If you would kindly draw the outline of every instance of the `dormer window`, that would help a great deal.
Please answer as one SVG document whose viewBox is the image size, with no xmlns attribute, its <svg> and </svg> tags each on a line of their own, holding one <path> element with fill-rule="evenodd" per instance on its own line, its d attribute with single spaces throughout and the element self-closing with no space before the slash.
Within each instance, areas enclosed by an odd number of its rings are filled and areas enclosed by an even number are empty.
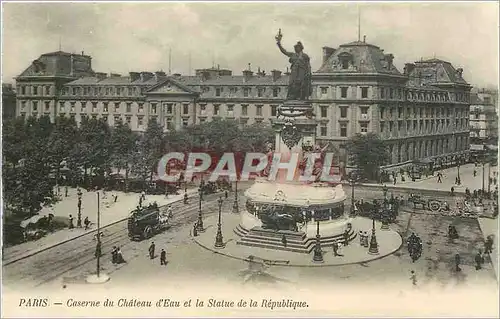
<svg viewBox="0 0 500 319">
<path fill-rule="evenodd" d="M 340 53 L 338 57 L 342 69 L 346 70 L 349 69 L 349 64 L 352 63 L 353 57 L 350 53 L 344 52 L 342 53 Z"/>
</svg>

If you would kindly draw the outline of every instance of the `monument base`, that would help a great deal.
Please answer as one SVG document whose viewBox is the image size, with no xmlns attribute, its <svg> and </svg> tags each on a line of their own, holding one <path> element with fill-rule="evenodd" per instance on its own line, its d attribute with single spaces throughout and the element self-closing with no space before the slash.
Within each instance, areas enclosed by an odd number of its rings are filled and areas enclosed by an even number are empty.
<svg viewBox="0 0 500 319">
<path fill-rule="evenodd" d="M 233 231 L 242 238 L 236 242 L 239 245 L 243 245 L 252 247 L 256 247 L 294 252 L 308 254 L 315 248 L 316 238 L 314 237 L 307 237 L 306 233 L 301 231 L 298 232 L 282 230 L 277 231 L 260 227 L 255 227 L 249 230 L 247 230 L 240 225 Z M 344 242 L 344 234 L 342 233 L 326 236 L 321 236 L 320 242 L 322 247 L 332 246 L 334 241 L 340 243 Z M 348 241 L 350 242 L 356 238 L 357 233 L 353 228 L 348 233 Z M 286 246 L 282 240 L 284 235 L 286 239 Z"/>
</svg>

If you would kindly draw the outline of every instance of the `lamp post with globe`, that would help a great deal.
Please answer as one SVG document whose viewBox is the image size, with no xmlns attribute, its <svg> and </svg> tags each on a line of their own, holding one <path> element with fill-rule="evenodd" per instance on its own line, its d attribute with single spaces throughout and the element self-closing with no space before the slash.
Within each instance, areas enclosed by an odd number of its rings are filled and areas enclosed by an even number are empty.
<svg viewBox="0 0 500 319">
<path fill-rule="evenodd" d="M 218 209 L 219 207 L 218 216 L 218 220 L 217 229 L 216 238 L 214 246 L 215 248 L 220 249 L 225 247 L 225 245 L 223 241 L 223 237 L 221 227 L 221 210 L 223 202 L 223 200 L 221 196 L 218 200 Z"/>
<path fill-rule="evenodd" d="M 203 232 L 205 231 L 203 223 L 202 214 L 201 204 L 202 200 L 202 195 L 203 191 L 202 187 L 199 187 L 198 191 L 199 193 L 199 205 L 198 214 L 197 229 L 198 232 Z"/>
</svg>

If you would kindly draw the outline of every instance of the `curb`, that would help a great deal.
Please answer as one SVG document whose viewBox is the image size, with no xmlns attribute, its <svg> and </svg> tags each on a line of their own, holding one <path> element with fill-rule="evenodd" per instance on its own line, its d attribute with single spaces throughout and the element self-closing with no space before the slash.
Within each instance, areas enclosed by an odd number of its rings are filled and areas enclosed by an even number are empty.
<svg viewBox="0 0 500 319">
<path fill-rule="evenodd" d="M 17 257 L 11 260 L 6 261 L 2 261 L 2 265 L 5 266 L 12 264 L 19 261 L 33 256 L 53 248 L 64 244 L 80 238 L 97 232 L 97 228 L 71 238 L 61 241 L 38 250 L 32 252 L 27 254 L 20 257 Z M 100 227 L 101 230 L 112 226 L 124 221 L 128 219 L 128 216 L 117 221 L 111 223 L 104 226 Z M 164 207 L 176 203 L 180 202 L 184 199 L 180 199 L 164 205 L 159 207 Z"/>
<path fill-rule="evenodd" d="M 394 231 L 399 235 L 401 239 L 401 243 L 397 249 L 389 253 L 383 255 L 379 255 L 372 259 L 365 261 L 355 262 L 351 262 L 339 264 L 330 265 L 326 264 L 313 264 L 309 265 L 291 264 L 284 264 L 272 265 L 275 267 L 299 267 L 304 268 L 327 267 L 333 267 L 349 265 L 364 264 L 378 260 L 393 254 L 399 251 L 403 246 L 403 238 L 399 232 Z M 211 251 L 212 253 L 224 256 L 230 258 L 243 261 L 248 262 L 248 259 L 243 258 L 234 256 L 228 253 L 224 253 L 219 250 L 212 249 L 202 244 L 193 237 L 190 231 L 191 238 L 196 244 L 208 251 Z M 306 254 L 309 255 L 311 254 Z"/>
<path fill-rule="evenodd" d="M 493 264 L 493 259 L 490 253 L 489 255 L 490 263 L 494 271 L 497 282 L 499 282 L 499 272 L 497 268 L 496 270 L 494 263 Z M 483 242 L 485 238 L 484 234 L 485 235 L 484 231 L 479 220 L 479 218 L 477 218 L 477 223 L 481 232 L 483 235 Z M 499 257 L 498 255 L 498 251 L 496 254 L 497 259 L 497 261 Z M 497 241 L 498 243 L 498 238 Z M 497 265 L 498 267 L 498 264 Z"/>
</svg>

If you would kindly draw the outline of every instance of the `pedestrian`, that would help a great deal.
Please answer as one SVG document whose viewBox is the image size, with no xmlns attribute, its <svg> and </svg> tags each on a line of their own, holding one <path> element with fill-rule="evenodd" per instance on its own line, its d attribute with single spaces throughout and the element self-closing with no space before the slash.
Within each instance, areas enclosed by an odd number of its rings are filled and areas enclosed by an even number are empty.
<svg viewBox="0 0 500 319">
<path fill-rule="evenodd" d="M 455 271 L 460 272 L 461 270 L 460 266 L 461 258 L 459 254 L 456 254 L 454 260 L 455 258 Z"/>
<path fill-rule="evenodd" d="M 116 203 L 118 198 L 118 195 L 114 195 L 114 203 Z"/>
<path fill-rule="evenodd" d="M 196 221 L 193 226 L 193 236 L 196 237 L 198 236 L 198 229 L 197 231 L 198 224 Z"/>
<path fill-rule="evenodd" d="M 281 240 L 284 247 L 287 247 L 287 240 L 284 234 L 283 233 L 282 239 L 283 240 Z"/>
<path fill-rule="evenodd" d="M 66 184 L 65 189 L 65 197 L 68 197 L 68 187 Z"/>
<path fill-rule="evenodd" d="M 155 244 L 156 243 L 152 242 L 149 248 L 149 255 L 150 259 L 154 259 L 155 253 Z"/>
<path fill-rule="evenodd" d="M 186 192 L 184 194 L 184 204 L 188 204 L 188 196 Z"/>
<path fill-rule="evenodd" d="M 117 263 L 117 247 L 115 246 L 113 246 L 111 254 L 112 256 L 112 263 L 115 264 Z"/>
<path fill-rule="evenodd" d="M 364 246 L 364 238 L 363 233 L 360 229 L 359 234 L 360 246 Z"/>
<path fill-rule="evenodd" d="M 143 201 L 146 199 L 146 194 L 144 190 L 141 192 L 141 197 Z"/>
<path fill-rule="evenodd" d="M 69 218 L 69 229 L 73 229 L 74 228 L 73 219 L 74 219 L 70 213 Z"/>
<path fill-rule="evenodd" d="M 225 193 L 225 199 L 228 199 L 228 192 L 226 188 Z"/>
<path fill-rule="evenodd" d="M 162 248 L 160 255 L 160 265 L 165 265 L 165 266 L 167 265 L 166 256 L 166 251 L 163 249 Z"/>
<path fill-rule="evenodd" d="M 454 192 L 455 190 L 453 186 L 452 186 L 450 190 L 451 192 L 451 196 L 454 196 Z"/>
<path fill-rule="evenodd" d="M 492 235 L 488 235 L 484 245 L 485 249 L 484 253 L 486 254 L 490 254 L 492 253 L 493 243 L 493 239 Z"/>
<path fill-rule="evenodd" d="M 339 256 L 338 253 L 338 244 L 337 240 L 334 240 L 332 245 L 333 251 L 334 256 Z"/>
<path fill-rule="evenodd" d="M 482 265 L 484 262 L 484 257 L 482 256 L 482 252 L 483 251 L 479 250 L 474 259 L 476 264 L 475 267 L 476 270 L 478 270 L 482 269 Z"/>
<path fill-rule="evenodd" d="M 367 231 L 362 232 L 364 233 L 363 238 L 364 243 L 364 247 L 369 247 L 369 236 Z"/>
<path fill-rule="evenodd" d="M 343 234 L 344 244 L 344 246 L 348 246 L 349 244 L 349 231 L 350 230 L 346 229 Z"/>
<path fill-rule="evenodd" d="M 90 223 L 89 218 L 88 220 L 88 216 L 86 216 L 84 220 L 85 230 L 88 230 Z"/>
<path fill-rule="evenodd" d="M 477 175 L 477 171 L 475 168 L 473 171 L 473 177 L 476 177 Z"/>
<path fill-rule="evenodd" d="M 121 264 L 126 262 L 125 261 L 123 257 L 122 253 L 119 247 L 118 248 L 117 246 L 116 251 L 117 264 Z"/>
<path fill-rule="evenodd" d="M 437 183 L 442 183 L 442 173 L 440 172 L 438 172 L 437 177 Z"/>
<path fill-rule="evenodd" d="M 411 270 L 411 274 L 410 278 L 412 282 L 413 287 L 414 286 L 417 286 L 417 281 L 416 274 L 414 270 Z"/>
</svg>

